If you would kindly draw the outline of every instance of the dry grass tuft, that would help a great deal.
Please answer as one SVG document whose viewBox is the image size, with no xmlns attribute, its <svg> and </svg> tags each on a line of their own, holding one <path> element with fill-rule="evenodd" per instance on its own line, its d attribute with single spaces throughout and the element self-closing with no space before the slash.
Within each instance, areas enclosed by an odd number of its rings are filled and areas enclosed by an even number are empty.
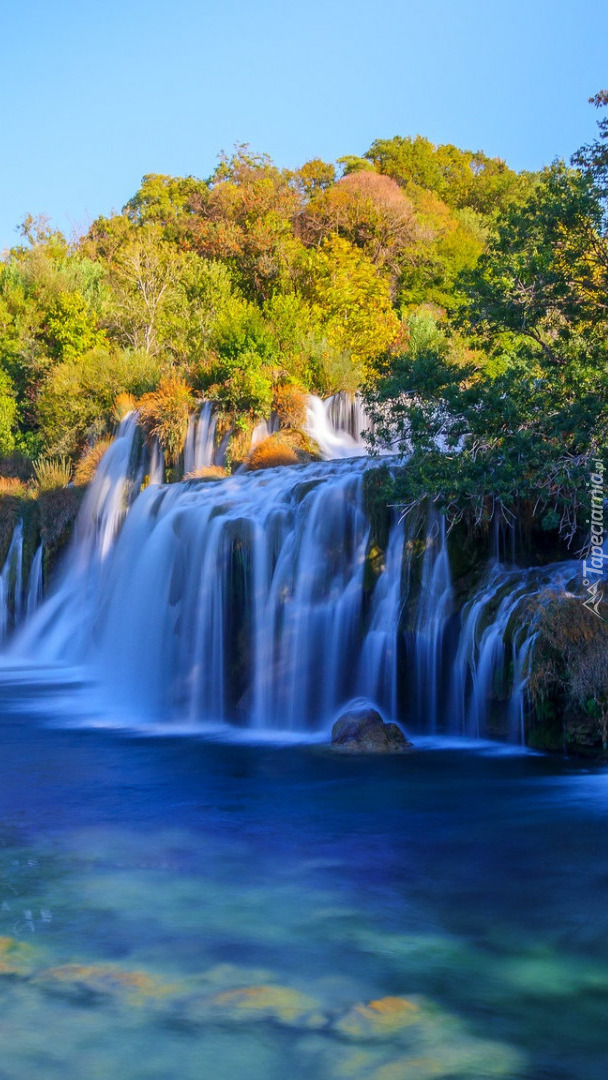
<svg viewBox="0 0 608 1080">
<path fill-rule="evenodd" d="M 26 495 L 28 491 L 26 484 L 22 480 L 17 477 L 0 476 L 0 496 L 7 495 L 13 495 L 18 497 L 22 497 Z"/>
<path fill-rule="evenodd" d="M 215 465 L 201 467 L 190 472 L 183 478 L 186 480 L 219 480 L 224 478 L 228 475 L 227 471 L 223 466 Z"/>
<path fill-rule="evenodd" d="M 300 460 L 295 450 L 277 435 L 272 435 L 253 449 L 247 459 L 247 465 L 250 470 L 254 471 L 282 466 L 299 464 Z"/>
<path fill-rule="evenodd" d="M 72 466 L 70 461 L 66 456 L 56 458 L 40 458 L 34 464 L 34 470 L 38 491 L 44 492 L 67 487 L 71 480 Z"/>
</svg>

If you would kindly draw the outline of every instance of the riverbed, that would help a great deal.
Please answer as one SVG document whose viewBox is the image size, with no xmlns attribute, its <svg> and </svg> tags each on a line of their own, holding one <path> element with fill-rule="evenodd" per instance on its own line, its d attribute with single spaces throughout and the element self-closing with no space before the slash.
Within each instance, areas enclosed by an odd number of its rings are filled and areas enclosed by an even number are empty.
<svg viewBox="0 0 608 1080">
<path fill-rule="evenodd" d="M 340 756 L 319 745 L 260 744 L 184 735 L 62 725 L 45 712 L 43 682 L 20 703 L 14 688 L 2 706 L 0 768 L 0 1079 L 123 1080 L 284 1080 L 417 1080 L 503 1077 L 530 1080 L 605 1080 L 608 1049 L 608 771 L 485 744 L 426 742 L 412 755 L 391 758 Z"/>
</svg>

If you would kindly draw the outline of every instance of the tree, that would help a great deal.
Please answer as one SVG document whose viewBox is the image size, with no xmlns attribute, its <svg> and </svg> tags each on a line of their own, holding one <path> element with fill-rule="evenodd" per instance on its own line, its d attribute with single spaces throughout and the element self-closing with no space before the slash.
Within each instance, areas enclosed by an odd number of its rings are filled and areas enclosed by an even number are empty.
<svg viewBox="0 0 608 1080">
<path fill-rule="evenodd" d="M 305 242 L 317 245 L 333 234 L 340 236 L 365 252 L 374 264 L 389 268 L 396 279 L 400 269 L 400 261 L 408 249 L 412 248 L 417 238 L 417 226 L 412 203 L 394 180 L 371 171 L 356 171 L 344 176 L 335 184 L 312 199 L 299 221 L 299 229 Z"/>
<path fill-rule="evenodd" d="M 389 283 L 379 272 L 367 255 L 342 238 L 334 236 L 324 240 L 319 249 L 308 253 L 302 263 L 301 293 L 317 310 L 317 316 L 330 345 L 340 353 L 347 353 L 360 381 L 366 371 L 373 369 L 375 360 L 395 342 L 399 334 L 400 324 L 392 308 Z"/>
</svg>

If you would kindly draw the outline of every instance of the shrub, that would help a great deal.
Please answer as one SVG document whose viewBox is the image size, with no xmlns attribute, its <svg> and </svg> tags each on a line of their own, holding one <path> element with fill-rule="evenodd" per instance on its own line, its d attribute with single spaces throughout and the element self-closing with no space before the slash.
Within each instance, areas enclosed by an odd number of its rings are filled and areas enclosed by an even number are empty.
<svg viewBox="0 0 608 1080">
<path fill-rule="evenodd" d="M 137 403 L 135 397 L 131 394 L 127 392 L 122 392 L 115 398 L 112 411 L 113 416 L 117 423 L 120 423 L 126 416 L 137 408 Z"/>
<path fill-rule="evenodd" d="M 15 452 L 10 455 L 0 459 L 0 476 L 4 478 L 16 478 L 24 482 L 31 480 L 34 474 L 32 460 L 24 454 L 19 452 Z"/>
<path fill-rule="evenodd" d="M 287 444 L 278 439 L 277 436 L 270 436 L 252 450 L 247 460 L 248 468 L 253 471 L 281 466 L 299 464 L 299 459 L 295 451 Z"/>
<path fill-rule="evenodd" d="M 161 379 L 158 389 L 147 394 L 139 401 L 138 407 L 140 424 L 148 436 L 157 439 L 166 457 L 168 464 L 175 465 L 183 448 L 187 434 L 189 417 L 194 406 L 194 402 L 190 388 L 182 377 L 174 373 Z"/>
<path fill-rule="evenodd" d="M 17 477 L 7 476 L 0 476 L 0 496 L 7 495 L 13 495 L 21 498 L 27 494 L 27 488 L 23 481 Z"/>
<path fill-rule="evenodd" d="M 74 483 L 78 486 L 83 486 L 89 484 L 93 479 L 101 460 L 112 441 L 110 438 L 100 440 L 93 445 L 85 449 L 74 469 Z"/>
<path fill-rule="evenodd" d="M 224 478 L 228 475 L 227 470 L 222 466 L 214 465 L 200 467 L 188 473 L 184 478 L 186 480 L 219 480 Z"/>
<path fill-rule="evenodd" d="M 305 424 L 307 403 L 305 393 L 292 383 L 286 383 L 275 388 L 273 399 L 273 409 L 277 414 L 281 428 L 302 428 Z"/>
<path fill-rule="evenodd" d="M 309 463 L 315 460 L 320 460 L 320 454 L 316 443 L 303 433 L 295 430 L 284 430 L 267 438 L 252 450 L 247 457 L 246 462 L 248 468 L 254 471 L 264 468 L 271 468 L 279 466 Z"/>
<path fill-rule="evenodd" d="M 67 457 L 58 458 L 41 458 L 33 464 L 38 491 L 42 493 L 61 488 L 65 488 L 70 483 L 72 468 L 71 463 Z"/>
<path fill-rule="evenodd" d="M 90 437 L 92 431 L 100 434 L 107 430 L 113 419 L 113 408 L 118 394 L 126 392 L 138 395 L 154 389 L 160 378 L 159 360 L 139 352 L 113 349 L 99 346 L 78 359 L 62 362 L 51 370 L 45 380 L 37 404 L 37 414 L 47 453 L 55 455 L 72 455 L 80 450 Z"/>
</svg>

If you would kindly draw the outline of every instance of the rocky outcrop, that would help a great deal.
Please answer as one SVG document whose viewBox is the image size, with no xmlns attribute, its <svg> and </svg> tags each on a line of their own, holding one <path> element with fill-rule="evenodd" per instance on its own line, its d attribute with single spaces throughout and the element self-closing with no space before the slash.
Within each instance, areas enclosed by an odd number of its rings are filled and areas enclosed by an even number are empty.
<svg viewBox="0 0 608 1080">
<path fill-rule="evenodd" d="M 331 743 L 333 749 L 349 752 L 372 753 L 408 753 L 414 750 L 413 744 L 408 741 L 397 724 L 384 722 L 379 712 L 367 706 L 351 709 L 342 715 L 333 725 Z"/>
</svg>

